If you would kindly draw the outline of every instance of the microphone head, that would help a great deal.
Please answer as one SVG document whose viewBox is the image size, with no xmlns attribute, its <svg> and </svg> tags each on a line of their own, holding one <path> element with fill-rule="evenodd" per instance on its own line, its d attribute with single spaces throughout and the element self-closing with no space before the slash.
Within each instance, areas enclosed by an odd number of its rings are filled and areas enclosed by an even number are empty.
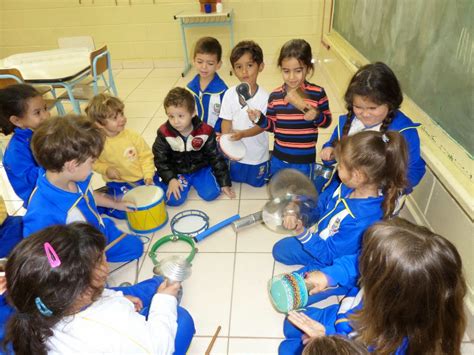
<svg viewBox="0 0 474 355">
<path fill-rule="evenodd" d="M 245 101 L 250 99 L 252 95 L 251 96 L 251 91 L 249 83 L 243 82 L 237 86 L 236 89 L 237 94 L 242 97 Z"/>
</svg>

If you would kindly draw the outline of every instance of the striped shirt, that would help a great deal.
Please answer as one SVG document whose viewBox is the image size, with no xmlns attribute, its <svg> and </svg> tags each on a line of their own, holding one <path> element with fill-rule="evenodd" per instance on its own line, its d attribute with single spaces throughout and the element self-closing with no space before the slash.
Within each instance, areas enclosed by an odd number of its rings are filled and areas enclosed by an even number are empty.
<svg viewBox="0 0 474 355">
<path fill-rule="evenodd" d="M 267 114 L 261 116 L 258 125 L 267 131 L 274 132 L 274 143 L 273 156 L 281 160 L 291 163 L 298 163 L 303 164 L 310 163 L 314 163 L 316 158 L 316 144 L 318 136 L 318 127 L 326 128 L 331 124 L 332 118 L 327 97 L 324 88 L 314 84 L 304 81 L 302 88 L 305 94 L 304 102 L 318 109 L 320 113 L 313 121 L 306 121 L 304 118 L 304 113 L 285 100 L 286 92 L 283 85 L 276 89 L 271 93 L 268 101 Z"/>
</svg>

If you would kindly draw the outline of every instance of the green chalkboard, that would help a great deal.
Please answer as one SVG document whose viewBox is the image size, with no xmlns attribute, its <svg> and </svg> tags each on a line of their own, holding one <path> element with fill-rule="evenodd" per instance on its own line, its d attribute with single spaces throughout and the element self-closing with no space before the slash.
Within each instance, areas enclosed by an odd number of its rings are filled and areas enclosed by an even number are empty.
<svg viewBox="0 0 474 355">
<path fill-rule="evenodd" d="M 454 139 L 465 148 L 470 155 L 474 155 L 474 119 L 473 115 L 474 97 L 474 47 L 473 14 L 474 0 L 335 0 L 334 9 L 333 29 L 339 33 L 371 62 L 382 61 L 386 63 L 393 69 L 401 83 L 403 91 L 411 98 Z"/>
</svg>

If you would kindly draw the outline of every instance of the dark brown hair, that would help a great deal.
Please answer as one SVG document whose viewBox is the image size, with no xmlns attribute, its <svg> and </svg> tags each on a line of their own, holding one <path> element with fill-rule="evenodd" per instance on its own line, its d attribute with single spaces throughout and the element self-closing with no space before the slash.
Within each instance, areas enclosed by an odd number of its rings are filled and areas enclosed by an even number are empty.
<svg viewBox="0 0 474 355">
<path fill-rule="evenodd" d="M 277 63 L 280 68 L 284 59 L 290 58 L 294 58 L 298 60 L 302 64 L 306 66 L 309 74 L 313 75 L 314 69 L 312 51 L 311 47 L 309 43 L 303 39 L 292 39 L 284 44 L 281 48 Z"/>
<path fill-rule="evenodd" d="M 101 263 L 106 242 L 104 237 L 97 229 L 86 223 L 78 222 L 73 224 L 52 226 L 42 230 L 21 241 L 11 253 L 6 266 L 8 297 L 10 304 L 14 306 L 16 311 L 8 321 L 4 346 L 8 343 L 12 343 L 15 353 L 19 355 L 40 354 L 47 354 L 46 341 L 53 334 L 52 328 L 64 317 L 70 314 L 80 296 L 87 290 L 92 290 L 96 299 L 102 292 L 103 288 L 96 287 L 93 283 L 97 266 Z M 45 253 L 45 243 L 49 243 L 53 247 L 61 262 L 58 267 L 52 268 Z M 35 302 L 37 296 L 53 314 L 45 317 L 38 309 Z"/>
<path fill-rule="evenodd" d="M 180 87 L 175 87 L 168 93 L 164 100 L 164 106 L 165 110 L 171 106 L 179 107 L 183 107 L 187 109 L 187 110 L 191 115 L 195 110 L 195 101 L 192 93 L 188 90 L 184 88 Z"/>
<path fill-rule="evenodd" d="M 302 355 L 368 355 L 369 353 L 366 347 L 362 344 L 355 340 L 340 336 L 336 335 L 331 336 L 325 336 L 312 338 L 308 344 L 304 347 Z"/>
<path fill-rule="evenodd" d="M 400 133 L 393 131 L 384 133 L 373 131 L 363 131 L 351 136 L 346 136 L 336 145 L 335 152 L 338 161 L 342 163 L 350 172 L 357 169 L 363 172 L 369 184 L 376 184 L 381 188 L 384 195 L 383 209 L 384 211 L 384 219 L 390 217 L 395 209 L 395 205 L 398 197 L 409 184 L 406 177 L 408 154 L 405 139 Z"/>
<path fill-rule="evenodd" d="M 85 111 L 89 119 L 93 121 L 103 125 L 106 123 L 106 119 L 120 112 L 124 113 L 123 112 L 124 108 L 124 103 L 118 98 L 105 93 L 101 93 L 93 97 L 88 104 Z"/>
<path fill-rule="evenodd" d="M 47 170 L 58 172 L 62 171 L 65 163 L 69 161 L 75 160 L 80 164 L 84 162 L 90 157 L 97 158 L 101 153 L 104 147 L 105 137 L 100 128 L 95 125 L 95 123 L 83 116 L 75 115 L 67 115 L 63 117 L 55 117 L 41 124 L 33 135 L 31 145 L 34 156 L 38 163 Z"/>
<path fill-rule="evenodd" d="M 376 349 L 376 354 L 393 354 L 405 337 L 408 342 L 407 354 L 460 354 L 460 347 L 466 324 L 463 300 L 466 293 L 466 283 L 463 275 L 461 258 L 453 243 L 424 227 L 415 225 L 400 218 L 395 218 L 389 221 L 379 222 L 368 229 L 364 235 L 362 252 L 359 261 L 359 267 L 361 276 L 360 283 L 364 290 L 364 308 L 352 318 L 360 335 L 360 340 Z"/>
<path fill-rule="evenodd" d="M 259 65 L 263 63 L 263 52 L 260 46 L 256 42 L 252 41 L 241 41 L 232 49 L 230 57 L 230 62 L 233 68 L 235 63 L 235 62 L 239 60 L 245 53 L 249 53 L 253 61 Z"/>
<path fill-rule="evenodd" d="M 0 132 L 6 135 L 11 134 L 16 126 L 10 122 L 10 117 L 12 116 L 23 117 L 26 113 L 28 109 L 28 100 L 42 95 L 37 90 L 28 84 L 15 84 L 0 90 Z"/>
<path fill-rule="evenodd" d="M 387 116 L 383 121 L 380 130 L 382 133 L 386 132 L 403 100 L 403 94 L 399 83 L 393 71 L 385 64 L 381 62 L 377 62 L 363 66 L 355 73 L 351 80 L 344 96 L 346 107 L 348 111 L 347 116 L 347 120 L 343 128 L 343 135 L 347 135 L 349 131 L 354 116 L 353 105 L 354 96 L 357 95 L 368 99 L 378 105 L 387 104 L 389 111 Z"/>
<path fill-rule="evenodd" d="M 202 37 L 196 42 L 194 50 L 193 58 L 195 58 L 197 54 L 207 54 L 216 55 L 217 57 L 217 62 L 220 62 L 222 57 L 222 48 L 220 44 L 216 38 L 210 37 Z"/>
</svg>

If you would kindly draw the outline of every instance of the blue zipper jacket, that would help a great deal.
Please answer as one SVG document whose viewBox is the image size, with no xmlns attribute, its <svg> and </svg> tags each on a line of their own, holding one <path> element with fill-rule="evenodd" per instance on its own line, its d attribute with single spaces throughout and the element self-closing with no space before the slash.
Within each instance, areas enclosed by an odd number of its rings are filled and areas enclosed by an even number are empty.
<svg viewBox="0 0 474 355">
<path fill-rule="evenodd" d="M 38 174 L 40 168 L 35 159 L 31 150 L 30 145 L 33 131 L 29 129 L 14 128 L 14 133 L 5 151 L 3 162 L 8 179 L 16 194 L 24 201 L 23 205 L 26 208 L 31 194 L 36 185 Z"/>
<path fill-rule="evenodd" d="M 45 171 L 41 169 L 36 188 L 32 193 L 27 211 L 24 217 L 24 237 L 27 237 L 33 233 L 49 226 L 57 224 L 63 225 L 68 223 L 68 215 L 72 208 L 76 207 L 82 215 L 83 219 L 98 229 L 105 234 L 105 224 L 97 211 L 97 207 L 92 192 L 91 181 L 92 173 L 86 180 L 76 183 L 78 187 L 78 192 L 74 193 L 63 190 L 55 186 L 48 181 L 46 177 Z"/>
<path fill-rule="evenodd" d="M 37 186 L 33 192 L 30 199 L 28 208 L 23 220 L 24 225 L 23 230 L 24 238 L 46 227 L 59 224 L 62 225 L 78 221 L 86 222 L 95 227 L 104 234 L 108 243 L 118 238 L 124 233 L 116 227 L 114 223 L 111 219 L 107 218 L 102 219 L 98 213 L 93 194 L 91 183 L 92 173 L 84 181 L 76 182 L 78 189 L 75 193 L 62 190 L 49 182 L 46 177 L 45 171 L 41 169 L 38 176 Z M 139 258 L 143 253 L 143 245 L 140 239 L 132 235 L 128 234 L 118 243 L 106 252 L 108 262 L 123 262 L 133 260 Z"/>
<path fill-rule="evenodd" d="M 204 122 L 213 127 L 216 132 L 221 132 L 221 121 L 219 118 L 220 109 L 224 94 L 228 88 L 224 81 L 223 81 L 216 72 L 214 77 L 203 93 L 201 90 L 200 85 L 200 76 L 196 75 L 187 85 L 187 87 L 192 93 L 195 99 L 198 117 Z"/>
<path fill-rule="evenodd" d="M 304 249 L 317 260 L 315 269 L 332 265 L 335 260 L 345 255 L 357 254 L 361 246 L 362 236 L 366 229 L 374 223 L 382 219 L 383 215 L 382 203 L 384 198 L 383 196 L 365 198 L 361 199 L 349 198 L 353 190 L 342 184 L 338 184 L 334 182 L 321 194 L 318 203 L 319 216 L 319 221 L 316 225 L 297 236 L 297 238 L 302 244 Z"/>
<path fill-rule="evenodd" d="M 388 130 L 399 132 L 406 140 L 408 151 L 408 176 L 407 176 L 410 186 L 407 190 L 407 193 L 410 193 L 414 187 L 418 184 L 424 175 L 426 170 L 426 165 L 421 156 L 420 145 L 420 139 L 417 130 L 417 128 L 422 125 L 414 122 L 399 110 L 397 110 L 394 118 L 391 124 L 389 125 Z M 343 128 L 347 120 L 347 115 L 340 116 L 338 125 L 333 132 L 331 138 L 323 146 L 323 148 L 332 146 L 334 142 L 341 139 Z"/>
</svg>

